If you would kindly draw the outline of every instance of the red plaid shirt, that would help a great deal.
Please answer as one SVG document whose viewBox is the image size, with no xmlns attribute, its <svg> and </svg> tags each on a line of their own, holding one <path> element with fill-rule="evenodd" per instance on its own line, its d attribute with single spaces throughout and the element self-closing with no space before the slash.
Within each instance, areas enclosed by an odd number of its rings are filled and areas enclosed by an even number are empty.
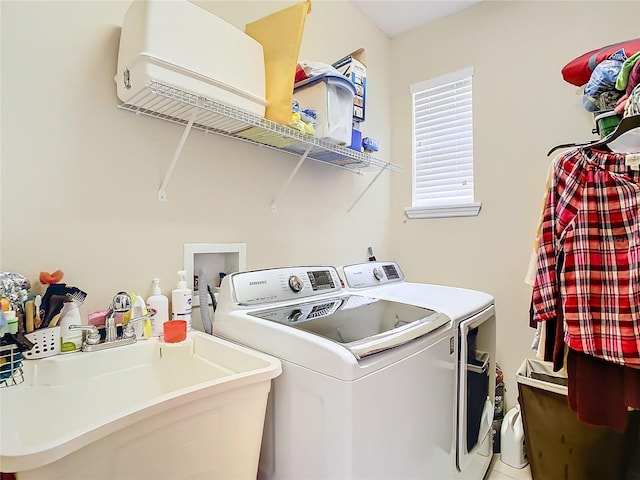
<svg viewBox="0 0 640 480">
<path fill-rule="evenodd" d="M 562 308 L 565 342 L 571 348 L 619 364 L 640 368 L 640 172 L 629 170 L 625 165 L 625 155 L 580 148 L 566 153 L 556 164 L 550 192 L 544 209 L 535 283 L 532 300 L 534 321 L 545 321 L 556 317 L 557 308 Z"/>
</svg>

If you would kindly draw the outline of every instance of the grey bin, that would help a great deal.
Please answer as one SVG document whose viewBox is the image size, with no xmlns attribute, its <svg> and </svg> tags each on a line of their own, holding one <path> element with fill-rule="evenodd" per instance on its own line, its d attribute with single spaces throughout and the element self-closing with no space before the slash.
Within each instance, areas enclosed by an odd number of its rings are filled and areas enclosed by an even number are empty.
<svg viewBox="0 0 640 480">
<path fill-rule="evenodd" d="M 525 359 L 517 373 L 518 390 L 523 422 L 527 453 L 533 480 L 612 480 L 625 478 L 625 436 L 607 428 L 594 426 L 581 422 L 568 406 L 567 395 L 567 379 L 559 372 L 553 372 L 552 364 L 535 359 Z"/>
</svg>

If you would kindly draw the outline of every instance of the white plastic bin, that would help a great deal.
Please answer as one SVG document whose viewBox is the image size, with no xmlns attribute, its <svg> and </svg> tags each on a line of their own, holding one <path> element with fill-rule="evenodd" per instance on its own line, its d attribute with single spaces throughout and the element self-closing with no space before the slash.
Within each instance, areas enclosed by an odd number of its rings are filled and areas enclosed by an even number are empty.
<svg viewBox="0 0 640 480">
<path fill-rule="evenodd" d="M 3 415 L 0 425 L 0 472 L 16 472 L 17 480 L 208 479 L 256 479 L 267 403 L 272 379 L 281 374 L 281 362 L 276 358 L 192 329 L 184 342 L 166 343 L 157 338 L 99 351 L 57 355 L 25 362 L 23 366 L 24 382 L 0 389 L 0 403 Z M 45 399 L 45 408 L 30 408 Z"/>
<path fill-rule="evenodd" d="M 120 41 L 116 79 L 118 97 L 124 102 L 136 105 L 147 84 L 153 80 L 230 105 L 260 116 L 264 116 L 265 106 L 265 73 L 263 49 L 261 44 L 238 29 L 209 12 L 185 0 L 134 0 L 124 16 Z"/>
<path fill-rule="evenodd" d="M 320 75 L 297 83 L 294 92 L 294 97 L 299 103 L 301 109 L 315 109 L 317 116 L 316 137 L 345 146 L 351 144 L 352 128 L 352 114 L 353 100 L 356 92 L 354 84 L 343 76 L 324 76 Z"/>
</svg>

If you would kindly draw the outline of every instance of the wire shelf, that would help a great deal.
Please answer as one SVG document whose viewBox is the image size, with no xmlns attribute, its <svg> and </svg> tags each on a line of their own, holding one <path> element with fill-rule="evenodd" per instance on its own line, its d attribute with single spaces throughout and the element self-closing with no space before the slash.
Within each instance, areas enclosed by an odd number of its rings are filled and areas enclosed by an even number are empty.
<svg viewBox="0 0 640 480">
<path fill-rule="evenodd" d="M 369 154 L 353 150 L 303 133 L 295 129 L 200 95 L 152 80 L 148 85 L 126 103 L 117 106 L 118 108 L 187 126 L 192 119 L 192 128 L 233 138 L 285 152 L 299 157 L 308 151 L 307 158 L 351 170 L 359 170 L 370 166 L 402 173 L 402 167 L 379 159 Z"/>
</svg>

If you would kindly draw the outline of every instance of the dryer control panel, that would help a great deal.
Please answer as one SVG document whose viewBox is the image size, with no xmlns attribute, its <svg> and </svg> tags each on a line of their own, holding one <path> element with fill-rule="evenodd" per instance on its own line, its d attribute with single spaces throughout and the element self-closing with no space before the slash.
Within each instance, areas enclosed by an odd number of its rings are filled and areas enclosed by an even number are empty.
<svg viewBox="0 0 640 480">
<path fill-rule="evenodd" d="M 236 303 L 243 305 L 255 305 L 283 301 L 295 300 L 330 293 L 335 293 L 343 290 L 343 285 L 335 268 L 328 266 L 311 266 L 309 267 L 285 267 L 234 273 L 231 278 Z"/>
<path fill-rule="evenodd" d="M 404 276 L 400 268 L 396 262 L 369 262 L 361 264 L 351 265 L 343 267 L 344 277 L 349 288 L 364 288 L 404 281 Z"/>
</svg>

